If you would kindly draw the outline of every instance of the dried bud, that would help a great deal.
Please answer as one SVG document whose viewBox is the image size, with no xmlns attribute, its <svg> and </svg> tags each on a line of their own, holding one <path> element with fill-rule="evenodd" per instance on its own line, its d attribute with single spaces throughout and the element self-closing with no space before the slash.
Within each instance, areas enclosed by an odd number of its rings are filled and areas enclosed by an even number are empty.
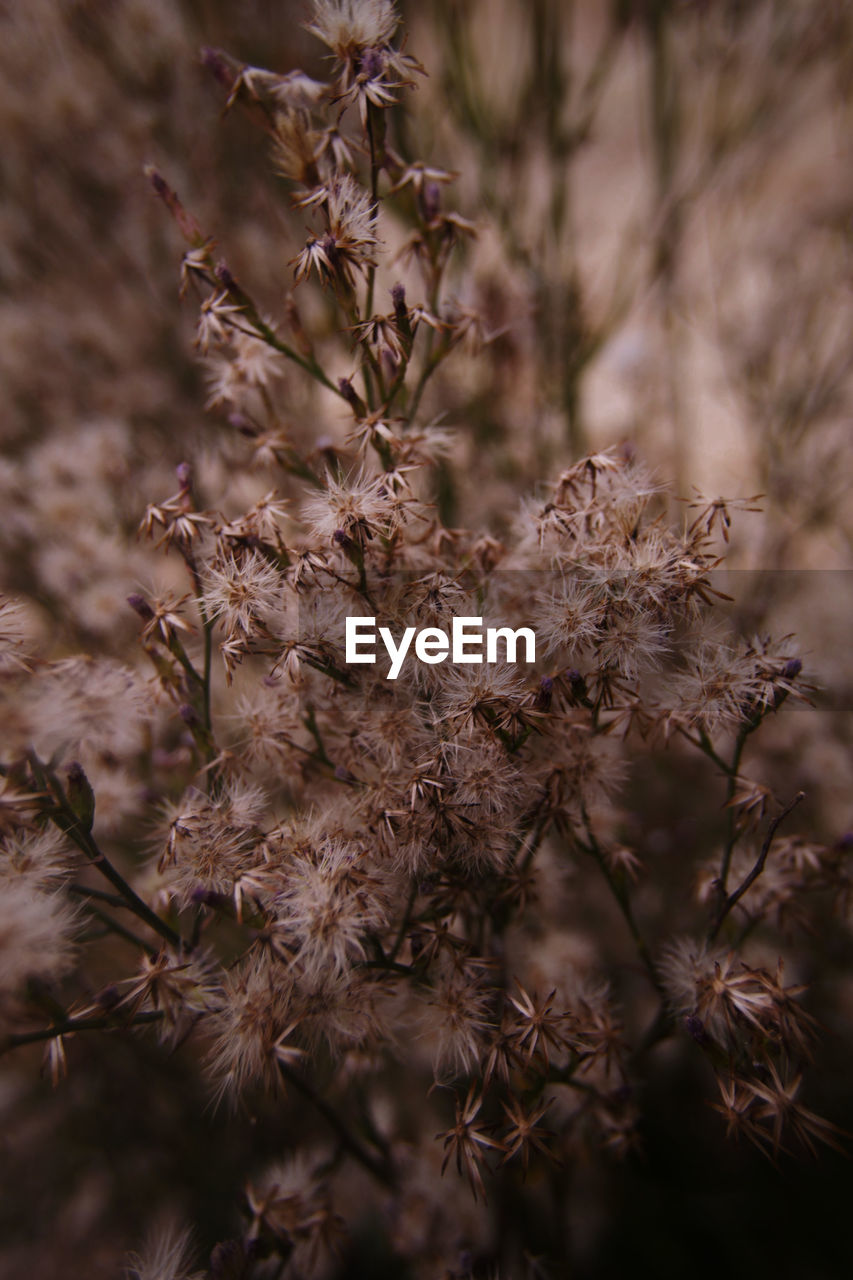
<svg viewBox="0 0 853 1280">
<path fill-rule="evenodd" d="M 156 194 L 165 200 L 171 194 L 171 190 L 159 171 L 152 166 L 148 166 L 146 170 L 146 175 L 149 179 Z"/>
<path fill-rule="evenodd" d="M 217 909 L 225 908 L 229 903 L 231 899 L 216 891 L 199 884 L 192 889 L 189 895 L 190 901 L 194 904 L 200 906 L 207 906 Z"/>
<path fill-rule="evenodd" d="M 391 292 L 396 327 L 404 343 L 406 350 L 410 352 L 413 335 L 406 302 L 405 286 L 399 282 L 392 287 Z"/>
<path fill-rule="evenodd" d="M 127 597 L 127 602 L 143 621 L 149 622 L 154 616 L 154 613 L 151 607 L 142 595 L 137 593 L 133 593 Z"/>
<path fill-rule="evenodd" d="M 588 696 L 588 692 L 586 682 L 582 674 L 577 669 L 569 668 L 564 673 L 564 678 L 569 686 L 571 697 L 580 702 Z"/>
<path fill-rule="evenodd" d="M 115 984 L 110 984 L 101 991 L 96 997 L 96 1002 L 99 1007 L 106 1011 L 110 1011 L 116 1007 L 121 1001 L 121 994 L 118 988 Z"/>
<path fill-rule="evenodd" d="M 253 438 L 257 437 L 258 433 L 257 427 L 242 413 L 237 410 L 228 414 L 227 419 L 230 426 L 246 437 Z"/>
<path fill-rule="evenodd" d="M 420 199 L 423 220 L 428 224 L 434 222 L 440 213 L 441 203 L 441 193 L 440 186 L 435 182 L 426 182 L 423 187 Z"/>
<path fill-rule="evenodd" d="M 215 268 L 215 274 L 217 278 L 223 286 L 225 288 L 230 291 L 236 289 L 236 281 L 224 260 L 218 263 Z"/>
<path fill-rule="evenodd" d="M 360 64 L 360 72 L 369 79 L 371 79 L 381 75 L 384 69 L 384 61 L 382 55 L 381 50 L 372 46 L 365 49 L 361 55 Z"/>
<path fill-rule="evenodd" d="M 221 85 L 230 91 L 233 86 L 235 78 L 226 58 L 221 51 L 205 46 L 200 51 L 202 65 L 210 71 Z"/>
<path fill-rule="evenodd" d="M 350 379 L 343 377 L 339 379 L 338 388 L 341 394 L 347 401 L 357 416 L 364 418 L 367 414 L 367 410 L 364 403 L 356 391 Z"/>
<path fill-rule="evenodd" d="M 146 165 L 144 171 L 157 195 L 164 202 L 177 223 L 181 232 L 190 243 L 197 247 L 203 243 L 204 238 L 197 222 L 193 216 L 186 211 L 176 193 L 169 185 L 154 165 Z"/>
</svg>

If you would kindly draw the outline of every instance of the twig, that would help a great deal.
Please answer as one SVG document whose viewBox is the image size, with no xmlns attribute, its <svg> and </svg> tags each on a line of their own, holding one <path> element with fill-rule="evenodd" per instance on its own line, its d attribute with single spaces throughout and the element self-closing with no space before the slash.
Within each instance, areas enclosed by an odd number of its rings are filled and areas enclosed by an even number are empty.
<svg viewBox="0 0 853 1280">
<path fill-rule="evenodd" d="M 352 1132 L 334 1108 L 321 1097 L 307 1081 L 291 1068 L 280 1062 L 279 1067 L 283 1079 L 309 1100 L 334 1131 L 341 1144 L 365 1169 L 386 1186 L 392 1186 L 395 1180 L 393 1170 L 389 1161 L 376 1159 Z"/>
<path fill-rule="evenodd" d="M 742 755 L 747 738 L 752 729 L 751 723 L 739 731 L 728 773 L 726 801 L 728 818 L 728 836 L 722 859 L 718 882 L 721 899 L 725 894 L 734 849 L 740 834 L 737 828 L 735 811 L 732 804 L 735 794 Z"/>
<path fill-rule="evenodd" d="M 117 895 L 73 881 L 67 886 L 69 892 L 106 903 L 115 908 L 130 909 L 125 899 Z"/>
<path fill-rule="evenodd" d="M 375 233 L 378 220 L 378 193 L 379 161 L 376 142 L 377 113 L 375 108 L 369 103 L 366 122 L 369 147 L 371 196 L 372 206 L 371 223 Z M 368 269 L 364 320 L 369 322 L 373 316 L 376 267 L 372 263 Z M 365 391 L 369 410 L 373 410 L 375 406 L 369 363 L 365 363 L 364 370 Z M 376 370 L 380 393 L 383 391 L 381 367 L 377 366 Z"/>
<path fill-rule="evenodd" d="M 410 921 L 413 908 L 417 897 L 418 889 L 417 879 L 413 876 L 404 914 L 391 950 L 386 957 L 389 962 L 394 963 L 402 946 Z"/>
<path fill-rule="evenodd" d="M 101 921 L 107 930 L 121 937 L 150 956 L 154 950 L 150 944 L 95 905 L 90 901 L 85 901 L 85 908 L 95 918 Z"/>
<path fill-rule="evenodd" d="M 61 784 L 55 774 L 31 752 L 28 757 L 34 778 L 39 786 L 53 798 L 54 805 L 47 810 L 47 815 L 87 856 L 94 867 L 111 882 L 134 913 L 174 948 L 181 949 L 187 945 L 180 935 L 158 916 L 132 888 L 99 847 L 93 836 L 70 807 Z"/>
<path fill-rule="evenodd" d="M 160 1020 L 164 1016 L 162 1009 L 140 1013 L 127 1021 L 108 1016 L 81 1018 L 69 1018 L 36 1031 L 11 1034 L 0 1040 L 0 1056 L 15 1048 L 65 1035 L 91 1030 L 110 1030 L 148 1024 Z"/>
<path fill-rule="evenodd" d="M 784 820 L 799 804 L 804 799 L 805 793 L 800 791 L 771 822 L 758 857 L 752 868 L 738 887 L 724 899 L 708 934 L 708 943 L 713 942 L 726 917 L 737 903 L 745 894 L 762 873 L 777 829 Z"/>
<path fill-rule="evenodd" d="M 593 832 L 586 808 L 582 805 L 581 810 L 588 843 L 578 840 L 581 847 L 592 856 L 597 863 L 624 918 L 631 934 L 641 960 L 656 990 L 663 996 L 665 991 L 652 958 L 650 949 L 636 921 L 627 891 L 617 881 Z"/>
</svg>

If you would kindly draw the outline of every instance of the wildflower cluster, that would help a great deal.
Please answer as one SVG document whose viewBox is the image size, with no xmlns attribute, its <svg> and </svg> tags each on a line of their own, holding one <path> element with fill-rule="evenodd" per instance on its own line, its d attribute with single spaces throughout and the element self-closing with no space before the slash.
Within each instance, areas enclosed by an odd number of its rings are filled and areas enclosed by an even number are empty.
<svg viewBox="0 0 853 1280">
<path fill-rule="evenodd" d="M 0 771 L 0 1050 L 44 1042 L 53 1077 L 75 1068 L 76 1041 L 89 1033 L 150 1029 L 203 1077 L 208 1095 L 242 1114 L 293 1114 L 293 1148 L 255 1173 L 244 1186 L 242 1229 L 213 1253 L 211 1275 L 330 1275 L 349 1235 L 383 1208 L 394 1253 L 413 1275 L 471 1275 L 471 1251 L 501 1262 L 482 1203 L 496 1190 L 505 1202 L 547 1179 L 561 1197 L 560 1170 L 594 1152 L 624 1158 L 639 1145 L 642 1097 L 658 1041 L 672 1037 L 714 1071 L 728 1128 L 771 1150 L 838 1142 L 837 1130 L 798 1101 L 803 1072 L 818 1039 L 802 985 L 785 986 L 782 952 L 809 917 L 802 898 L 830 890 L 849 915 L 848 847 L 776 832 L 800 802 L 743 772 L 756 733 L 810 690 L 792 641 L 733 634 L 715 577 L 731 505 L 717 499 L 681 527 L 667 523 L 661 486 L 629 447 L 575 459 L 506 521 L 501 536 L 447 524 L 437 498 L 453 437 L 422 413 L 423 395 L 436 370 L 489 327 L 450 294 L 452 253 L 475 227 L 443 204 L 450 173 L 409 156 L 394 127 L 400 102 L 424 71 L 400 42 L 391 0 L 315 0 L 309 30 L 332 51 L 329 81 L 242 65 L 218 50 L 203 54 L 226 99 L 269 136 L 274 166 L 312 230 L 289 262 L 292 287 L 280 318 L 269 317 L 159 171 L 150 176 L 188 243 L 182 266 L 183 291 L 198 304 L 197 347 L 209 380 L 208 408 L 227 420 L 223 459 L 180 463 L 175 492 L 149 505 L 140 519 L 140 564 L 163 560 L 162 587 L 123 590 L 139 634 L 139 660 L 37 657 L 15 604 L 0 604 L 0 684 L 9 725 Z M 715 837 L 684 852 L 699 889 L 689 904 L 657 873 L 647 833 L 632 827 L 626 794 L 644 760 L 707 767 L 704 825 Z M 537 636 L 529 663 L 406 662 L 348 663 L 347 619 L 379 618 L 395 635 L 468 617 Z M 189 1275 L 185 1235 L 163 1233 L 137 1275 Z M 530 1256 L 542 1242 L 514 1209 L 510 1217 Z M 72 460 L 67 499 L 79 501 Z"/>
</svg>

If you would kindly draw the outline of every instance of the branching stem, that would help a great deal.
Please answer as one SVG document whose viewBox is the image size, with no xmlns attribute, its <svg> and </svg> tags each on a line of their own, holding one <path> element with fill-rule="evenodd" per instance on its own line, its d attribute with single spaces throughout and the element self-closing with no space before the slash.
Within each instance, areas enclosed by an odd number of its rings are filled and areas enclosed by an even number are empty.
<svg viewBox="0 0 853 1280">
<path fill-rule="evenodd" d="M 745 894 L 762 873 L 774 838 L 779 826 L 804 798 L 805 793 L 800 791 L 770 823 L 758 857 L 752 868 L 735 890 L 724 898 L 708 934 L 708 943 L 714 941 L 726 917 L 737 903 Z"/>
<path fill-rule="evenodd" d="M 93 866 L 112 883 L 131 910 L 171 946 L 177 949 L 186 948 L 186 944 L 179 934 L 157 915 L 132 888 L 99 847 L 90 830 L 86 828 L 70 806 L 60 782 L 49 766 L 43 764 L 33 752 L 28 757 L 34 778 L 40 787 L 52 797 L 54 804 L 46 811 L 49 817 L 86 855 Z"/>
<path fill-rule="evenodd" d="M 389 1160 L 374 1156 L 352 1132 L 337 1111 L 301 1076 L 286 1064 L 280 1063 L 279 1068 L 283 1079 L 305 1097 L 323 1117 L 335 1133 L 342 1147 L 377 1180 L 387 1187 L 394 1186 L 395 1176 Z"/>
<path fill-rule="evenodd" d="M 56 1022 L 49 1027 L 30 1032 L 10 1034 L 0 1041 L 0 1056 L 18 1047 L 53 1039 L 59 1036 L 74 1034 L 83 1031 L 96 1031 L 117 1029 L 149 1024 L 160 1020 L 164 1016 L 162 1010 L 154 1010 L 137 1014 L 130 1019 L 124 1020 L 108 1016 L 72 1018 Z"/>
</svg>

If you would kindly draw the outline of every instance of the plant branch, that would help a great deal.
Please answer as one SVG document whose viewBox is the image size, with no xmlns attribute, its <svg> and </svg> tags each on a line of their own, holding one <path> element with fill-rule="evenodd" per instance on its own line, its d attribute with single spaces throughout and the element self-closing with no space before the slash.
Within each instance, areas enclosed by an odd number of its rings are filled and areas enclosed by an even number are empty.
<svg viewBox="0 0 853 1280">
<path fill-rule="evenodd" d="M 635 944 L 640 958 L 656 990 L 663 996 L 664 989 L 652 958 L 650 949 L 635 919 L 629 895 L 625 887 L 618 882 L 594 834 L 586 808 L 582 804 L 582 814 L 588 842 L 579 841 L 580 845 L 594 858 L 624 918 Z"/>
<path fill-rule="evenodd" d="M 0 1056 L 18 1047 L 84 1031 L 95 1030 L 110 1030 L 149 1024 L 163 1018 L 163 1010 L 155 1010 L 141 1013 L 128 1020 L 118 1020 L 114 1017 L 107 1016 L 72 1018 L 56 1022 L 49 1027 L 30 1032 L 11 1034 L 0 1040 Z"/>
<path fill-rule="evenodd" d="M 752 868 L 737 888 L 725 897 L 708 934 L 708 943 L 714 941 L 726 917 L 737 903 L 745 894 L 762 873 L 777 829 L 785 819 L 799 804 L 804 799 L 805 793 L 800 791 L 770 823 L 758 857 Z"/>
<path fill-rule="evenodd" d="M 307 1081 L 291 1068 L 279 1062 L 279 1069 L 284 1080 L 291 1085 L 306 1098 L 323 1117 L 335 1133 L 342 1147 L 376 1179 L 386 1186 L 393 1186 L 395 1179 L 393 1169 L 388 1159 L 380 1159 L 373 1155 L 352 1132 L 338 1113 Z"/>
<path fill-rule="evenodd" d="M 71 807 L 60 782 L 52 770 L 41 762 L 32 751 L 28 757 L 36 783 L 55 801 L 46 813 L 58 828 L 64 832 L 86 855 L 93 866 L 113 884 L 128 906 L 135 914 L 174 948 L 181 949 L 187 947 L 181 936 L 156 914 L 132 888 L 99 847 L 92 834 Z"/>
<path fill-rule="evenodd" d="M 87 900 L 84 905 L 89 914 L 100 921 L 110 932 L 114 933 L 148 954 L 152 953 L 152 945 L 116 920 L 88 899 L 88 894 L 86 894 Z"/>
<path fill-rule="evenodd" d="M 389 962 L 394 963 L 402 946 L 411 918 L 412 911 L 418 894 L 418 887 L 417 880 L 413 876 L 404 914 L 391 950 L 386 957 Z"/>
</svg>

